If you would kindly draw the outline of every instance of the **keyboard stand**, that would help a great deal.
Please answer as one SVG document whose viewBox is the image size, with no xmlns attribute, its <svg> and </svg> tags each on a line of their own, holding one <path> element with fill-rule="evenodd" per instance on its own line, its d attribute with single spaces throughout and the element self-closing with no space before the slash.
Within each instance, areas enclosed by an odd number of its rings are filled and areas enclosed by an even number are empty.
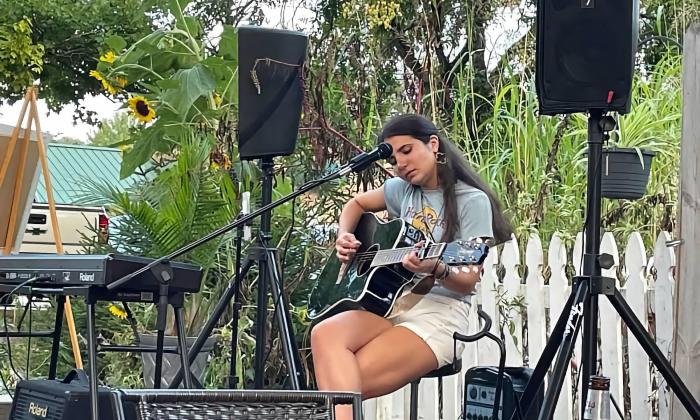
<svg viewBox="0 0 700 420">
<path fill-rule="evenodd" d="M 167 287 L 161 289 L 158 295 L 152 292 L 122 291 L 117 290 L 111 291 L 99 286 L 77 286 L 63 287 L 39 286 L 24 286 L 16 290 L 14 285 L 0 283 L 0 294 L 6 294 L 15 290 L 14 294 L 29 296 L 56 296 L 57 302 L 54 331 L 20 332 L 0 331 L 0 337 L 49 337 L 53 338 L 48 379 L 55 379 L 56 374 L 63 316 L 63 304 L 66 296 L 79 296 L 85 299 L 87 307 L 88 374 L 91 409 L 91 420 L 99 420 L 97 353 L 109 351 L 134 352 L 156 352 L 156 369 L 154 383 L 158 389 L 161 381 L 161 374 L 158 364 L 162 365 L 163 353 L 179 353 L 181 366 L 187 366 L 187 350 L 183 316 L 184 292 L 169 292 Z M 159 319 L 164 322 L 167 305 L 171 305 L 174 309 L 178 342 L 177 348 L 164 349 L 162 339 L 158 340 L 156 347 L 146 346 L 98 346 L 96 339 L 95 316 L 95 306 L 98 301 L 154 303 L 159 305 Z M 185 369 L 184 379 L 186 388 L 191 388 L 194 380 L 189 369 Z M 164 323 L 157 326 L 160 336 L 164 331 Z"/>
</svg>

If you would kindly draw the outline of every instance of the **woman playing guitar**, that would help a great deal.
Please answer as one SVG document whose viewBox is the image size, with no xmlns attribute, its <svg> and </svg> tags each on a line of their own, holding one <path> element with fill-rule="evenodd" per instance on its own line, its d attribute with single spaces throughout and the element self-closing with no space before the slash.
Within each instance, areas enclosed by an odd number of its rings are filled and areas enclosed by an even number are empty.
<svg viewBox="0 0 700 420">
<path fill-rule="evenodd" d="M 453 332 L 467 330 L 471 296 L 479 279 L 479 270 L 463 270 L 458 267 L 450 267 L 439 259 L 419 259 L 416 252 L 410 252 L 401 262 L 404 268 L 423 278 L 420 283 L 428 294 L 412 305 L 401 301 L 409 296 L 400 297 L 386 319 L 369 311 L 351 310 L 339 313 L 318 323 L 311 331 L 311 341 L 316 381 L 320 390 L 361 392 L 364 398 L 372 398 L 392 392 L 427 373 L 453 361 Z M 360 245 L 353 233 L 363 213 L 387 210 L 391 217 L 402 218 L 420 229 L 434 241 L 448 242 L 459 239 L 467 240 L 474 237 L 492 237 L 498 243 L 509 239 L 512 229 L 493 193 L 466 162 L 459 151 L 430 120 L 419 115 L 408 114 L 392 118 L 384 125 L 377 141 L 390 143 L 394 152 L 391 159 L 397 177 L 387 180 L 383 187 L 356 196 L 345 205 L 340 216 L 336 246 L 337 258 L 344 263 L 350 262 Z M 343 420 L 352 419 L 351 406 L 337 406 L 337 418 Z"/>
</svg>

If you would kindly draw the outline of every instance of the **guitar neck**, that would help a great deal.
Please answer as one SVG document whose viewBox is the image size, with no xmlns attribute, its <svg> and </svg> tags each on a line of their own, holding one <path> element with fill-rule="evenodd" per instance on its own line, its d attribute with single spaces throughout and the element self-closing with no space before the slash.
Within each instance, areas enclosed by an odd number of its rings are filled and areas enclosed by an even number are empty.
<svg viewBox="0 0 700 420">
<path fill-rule="evenodd" d="M 371 267 L 385 266 L 400 263 L 406 255 L 415 250 L 415 247 L 404 247 L 398 248 L 377 251 L 371 263 Z M 419 252 L 419 258 L 423 259 L 436 258 L 441 256 L 446 246 L 446 243 L 436 243 L 432 244 L 429 244 L 426 248 L 422 249 L 422 256 Z"/>
</svg>

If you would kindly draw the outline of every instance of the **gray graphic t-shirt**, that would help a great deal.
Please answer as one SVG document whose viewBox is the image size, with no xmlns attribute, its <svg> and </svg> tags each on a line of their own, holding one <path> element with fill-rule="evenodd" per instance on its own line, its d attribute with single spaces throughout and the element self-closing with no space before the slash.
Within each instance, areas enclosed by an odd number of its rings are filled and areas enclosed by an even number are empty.
<svg viewBox="0 0 700 420">
<path fill-rule="evenodd" d="M 390 218 L 400 218 L 410 223 L 425 233 L 427 237 L 439 243 L 445 226 L 444 217 L 443 194 L 442 189 L 425 190 L 413 185 L 397 176 L 386 181 L 384 185 L 384 196 Z M 455 189 L 459 219 L 459 225 L 455 240 L 468 240 L 475 237 L 493 237 L 492 220 L 492 211 L 489 199 L 483 191 L 458 181 Z M 429 292 L 470 302 L 470 296 L 464 296 L 436 284 Z"/>
</svg>

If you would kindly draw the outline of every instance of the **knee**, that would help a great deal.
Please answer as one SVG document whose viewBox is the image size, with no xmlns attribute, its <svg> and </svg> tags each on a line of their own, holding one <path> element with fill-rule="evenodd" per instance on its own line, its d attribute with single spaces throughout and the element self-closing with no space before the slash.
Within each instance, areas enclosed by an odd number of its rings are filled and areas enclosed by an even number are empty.
<svg viewBox="0 0 700 420">
<path fill-rule="evenodd" d="M 332 319 L 327 319 L 317 324 L 312 328 L 310 337 L 312 353 L 317 356 L 333 346 L 338 345 L 337 328 L 336 324 Z"/>
</svg>

